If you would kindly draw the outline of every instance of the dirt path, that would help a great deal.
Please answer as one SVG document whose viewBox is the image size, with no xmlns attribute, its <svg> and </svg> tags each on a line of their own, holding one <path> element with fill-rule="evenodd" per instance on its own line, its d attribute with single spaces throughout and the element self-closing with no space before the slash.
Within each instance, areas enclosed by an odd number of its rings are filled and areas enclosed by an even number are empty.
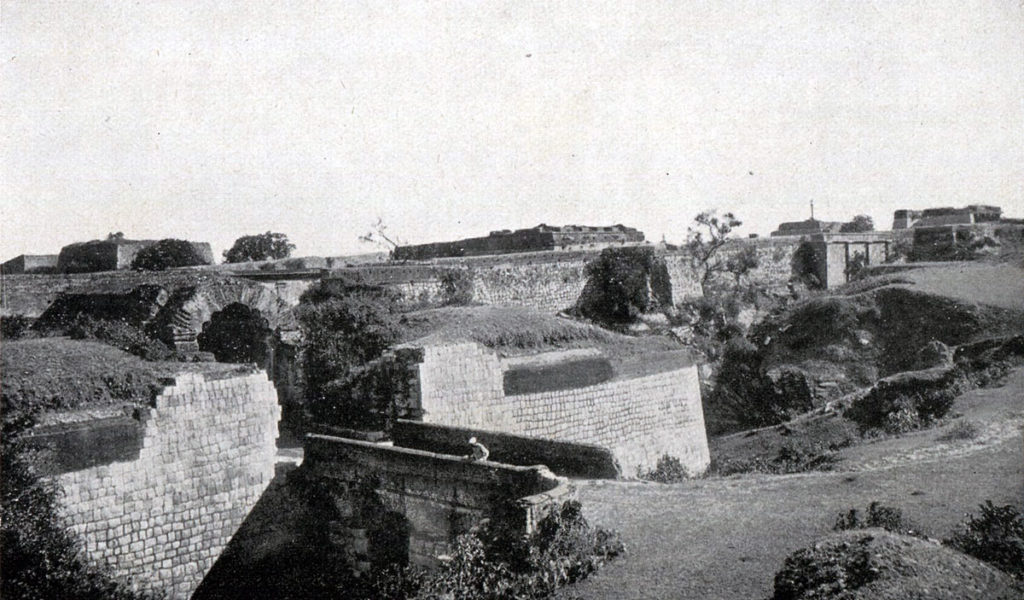
<svg viewBox="0 0 1024 600">
<path fill-rule="evenodd" d="M 773 576 L 787 555 L 829 532 L 838 514 L 852 508 L 864 509 L 872 500 L 899 507 L 929 535 L 942 538 L 983 501 L 1024 506 L 1024 441 L 1020 429 L 1024 422 L 1024 369 L 1018 369 L 1003 388 L 975 391 L 959 399 L 956 410 L 981 425 L 978 439 L 967 442 L 937 442 L 942 430 L 932 430 L 851 449 L 843 458 L 847 471 L 780 476 L 751 475 L 699 480 L 674 485 L 597 481 L 578 482 L 585 513 L 594 522 L 620 530 L 629 554 L 605 567 L 590 579 L 564 592 L 561 597 L 598 599 L 661 598 L 723 599 L 764 598 L 771 595 Z"/>
</svg>

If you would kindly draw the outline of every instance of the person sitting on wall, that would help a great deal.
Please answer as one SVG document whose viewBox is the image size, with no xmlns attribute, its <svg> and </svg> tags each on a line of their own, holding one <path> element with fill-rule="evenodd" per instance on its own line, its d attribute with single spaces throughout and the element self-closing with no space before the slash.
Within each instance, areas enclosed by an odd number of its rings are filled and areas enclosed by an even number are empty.
<svg viewBox="0 0 1024 600">
<path fill-rule="evenodd" d="M 468 442 L 472 447 L 472 452 L 468 458 L 475 461 L 482 461 L 487 459 L 489 455 L 489 450 L 481 443 L 477 441 L 476 437 L 471 437 Z"/>
</svg>

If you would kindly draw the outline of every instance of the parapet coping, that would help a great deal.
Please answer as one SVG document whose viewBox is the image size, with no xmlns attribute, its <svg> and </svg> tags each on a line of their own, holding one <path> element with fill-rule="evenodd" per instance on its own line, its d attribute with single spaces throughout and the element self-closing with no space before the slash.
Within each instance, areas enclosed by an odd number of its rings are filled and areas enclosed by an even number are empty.
<svg viewBox="0 0 1024 600">
<path fill-rule="evenodd" d="M 522 367 L 538 367 L 549 366 L 583 359 L 596 358 L 603 358 L 605 354 L 598 348 L 574 348 L 576 349 L 556 350 L 543 352 L 535 354 L 518 355 L 500 359 L 501 365 L 503 369 Z"/>
<path fill-rule="evenodd" d="M 519 474 L 536 474 L 545 479 L 549 479 L 556 483 L 552 489 L 557 486 L 557 482 L 569 481 L 565 478 L 560 477 L 552 473 L 545 465 L 523 466 L 515 465 L 485 460 L 472 460 L 465 457 L 431 452 L 422 450 L 389 445 L 320 434 L 309 433 L 305 437 L 310 440 L 316 440 L 353 446 L 375 451 L 390 452 L 412 456 L 434 459 L 449 463 L 463 465 L 471 465 L 496 469 Z"/>
</svg>

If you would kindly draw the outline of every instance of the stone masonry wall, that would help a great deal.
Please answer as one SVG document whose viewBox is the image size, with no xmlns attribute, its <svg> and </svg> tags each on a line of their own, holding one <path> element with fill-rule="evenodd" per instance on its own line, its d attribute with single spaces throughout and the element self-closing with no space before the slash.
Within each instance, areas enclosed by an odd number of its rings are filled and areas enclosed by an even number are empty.
<svg viewBox="0 0 1024 600">
<path fill-rule="evenodd" d="M 530 394 L 505 395 L 503 389 L 503 365 L 494 353 L 473 342 L 423 348 L 423 361 L 414 367 L 413 406 L 421 412 L 422 422 L 503 432 L 534 437 L 604 446 L 612 451 L 624 475 L 633 476 L 639 470 L 654 468 L 659 458 L 665 454 L 676 456 L 694 473 L 702 472 L 710 463 L 696 365 L 682 365 L 677 369 L 633 378 L 619 379 L 590 386 Z"/>
<path fill-rule="evenodd" d="M 168 597 L 188 599 L 273 478 L 280 411 L 273 385 L 262 371 L 251 375 L 210 381 L 197 374 L 181 374 L 156 397 L 145 421 L 142 448 L 137 460 L 102 465 L 57 476 L 64 493 L 64 510 L 76 534 L 82 536 L 88 556 L 109 563 L 117 575 L 131 578 L 136 588 L 167 591 Z"/>
</svg>

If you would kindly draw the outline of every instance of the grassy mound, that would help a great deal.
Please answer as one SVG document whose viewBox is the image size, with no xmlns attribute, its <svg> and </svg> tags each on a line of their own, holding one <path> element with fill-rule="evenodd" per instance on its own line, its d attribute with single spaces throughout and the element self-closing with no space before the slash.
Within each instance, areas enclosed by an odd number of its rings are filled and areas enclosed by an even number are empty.
<svg viewBox="0 0 1024 600">
<path fill-rule="evenodd" d="M 161 387 L 160 380 L 184 371 L 200 372 L 218 376 L 246 369 L 244 366 L 209 363 L 148 362 L 104 343 L 72 340 L 65 338 L 43 338 L 4 342 L 0 356 L 0 371 L 3 375 L 2 410 L 46 411 L 65 410 L 130 402 L 148 401 L 153 393 Z"/>
<path fill-rule="evenodd" d="M 428 344 L 462 341 L 473 341 L 493 349 L 503 356 L 511 356 L 537 352 L 575 348 L 596 347 L 612 360 L 624 360 L 650 354 L 682 349 L 679 344 L 665 337 L 634 337 L 618 334 L 593 325 L 555 316 L 527 308 L 496 306 L 476 306 L 472 307 L 448 307 L 407 313 L 401 320 L 403 331 L 401 341 Z"/>
<path fill-rule="evenodd" d="M 774 600 L 825 600 L 829 599 L 858 600 L 892 600 L 912 598 L 979 600 L 1020 599 L 1024 593 L 1024 588 L 1010 576 L 976 559 L 941 545 L 912 537 L 890 533 L 879 528 L 847 531 L 830 536 L 811 547 L 799 550 L 787 558 L 782 569 L 776 574 Z"/>
</svg>

